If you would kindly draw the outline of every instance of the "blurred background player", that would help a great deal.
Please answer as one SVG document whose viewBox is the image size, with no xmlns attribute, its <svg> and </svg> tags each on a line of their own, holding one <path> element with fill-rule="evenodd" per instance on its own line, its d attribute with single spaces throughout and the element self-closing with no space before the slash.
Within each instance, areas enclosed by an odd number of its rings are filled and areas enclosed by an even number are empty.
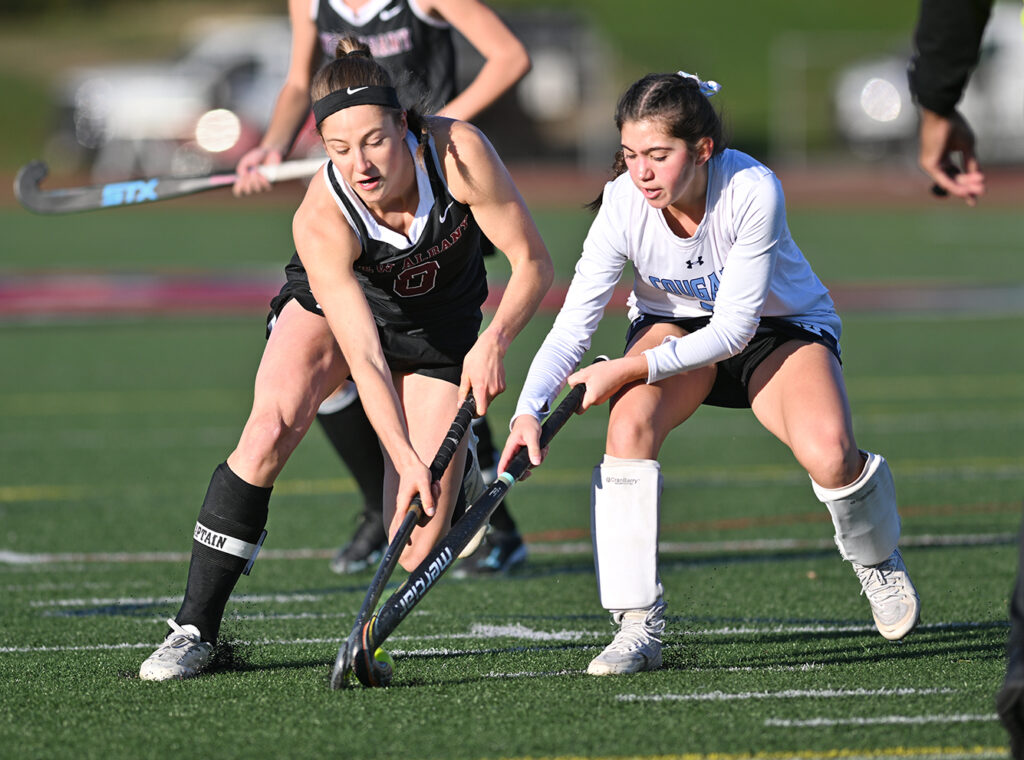
<svg viewBox="0 0 1024 760">
<path fill-rule="evenodd" d="M 540 464 L 539 419 L 564 384 L 587 384 L 581 409 L 610 401 L 605 454 L 592 476 L 592 529 L 599 597 L 619 629 L 612 641 L 587 667 L 594 676 L 659 669 L 665 605 L 658 567 L 658 536 L 662 480 L 658 458 L 666 436 L 704 405 L 750 409 L 761 424 L 789 448 L 810 477 L 813 493 L 830 511 L 841 556 L 849 561 L 867 599 L 878 631 L 888 640 L 903 639 L 918 623 L 921 605 L 898 548 L 900 521 L 893 478 L 885 458 L 858 448 L 839 358 L 841 323 L 829 294 L 790 235 L 781 184 L 769 169 L 740 151 L 725 148 L 721 122 L 709 99 L 719 86 L 682 72 L 648 75 L 628 87 L 614 114 L 622 145 L 614 163 L 617 178 L 606 184 L 561 311 L 530 366 L 501 460 L 502 468 L 520 446 L 528 446 L 532 462 Z M 627 265 L 634 271 L 625 355 L 574 372 Z"/>
<path fill-rule="evenodd" d="M 270 189 L 270 184 L 255 170 L 259 165 L 280 163 L 288 153 L 309 115 L 311 78 L 325 59 L 333 56 L 338 39 L 352 35 L 362 40 L 392 77 L 401 101 L 424 113 L 469 121 L 508 91 L 528 72 L 531 63 L 526 49 L 492 9 L 478 0 L 289 0 L 292 43 L 289 70 L 260 145 L 240 158 L 235 193 L 241 196 Z M 353 535 L 329 563 L 336 573 L 358 572 L 377 561 L 388 542 L 382 518 L 381 486 L 384 466 L 376 435 L 367 419 L 354 384 L 347 383 L 322 404 L 316 419 L 356 480 L 364 503 Z M 507 572 L 525 560 L 526 546 L 504 503 L 492 515 L 489 534 L 477 553 L 460 563 L 459 574 Z M 457 91 L 453 29 L 463 35 L 485 61 L 465 90 Z M 486 418 L 475 419 L 473 428 L 479 441 L 476 451 L 485 482 L 490 482 L 496 475 L 497 454 Z M 493 254 L 494 247 L 484 238 L 481 243 L 485 255 Z"/>
<path fill-rule="evenodd" d="M 976 157 L 974 135 L 970 126 L 957 109 L 972 70 L 979 60 L 981 40 L 992 9 L 992 0 L 922 0 L 914 36 L 914 52 L 908 71 L 910 88 L 920 109 L 920 166 L 934 180 L 937 194 L 958 196 L 973 207 L 985 190 L 984 177 Z M 1007 648 L 1007 667 L 1003 683 L 996 698 L 998 715 L 1010 736 L 1012 756 L 1018 760 L 1024 759 L 1024 530 L 1023 526 L 1018 545 L 1018 571 L 1010 606 L 1011 627 Z"/>
<path fill-rule="evenodd" d="M 426 518 L 417 525 L 399 558 L 404 569 L 415 569 L 450 528 L 469 446 L 463 440 L 439 483 L 432 483 L 428 466 L 462 400 L 472 392 L 481 415 L 505 386 L 504 358 L 513 340 L 535 313 L 553 278 L 553 265 L 526 205 L 489 141 L 471 124 L 404 109 L 388 75 L 359 40 L 344 37 L 338 44 L 338 57 L 315 74 L 311 89 L 317 126 L 330 159 L 312 179 L 292 224 L 296 251 L 286 268 L 286 283 L 271 303 L 271 327 L 256 376 L 252 409 L 235 449 L 214 471 L 196 524 L 184 600 L 164 641 L 140 667 L 141 679 L 162 681 L 197 676 L 210 664 L 226 604 L 241 574 L 251 565 L 265 534 L 272 488 L 286 462 L 312 424 L 320 404 L 347 377 L 354 379 L 385 455 L 384 494 L 385 521 L 392 533 L 399 527 L 414 496 L 421 497 Z M 484 230 L 501 249 L 512 271 L 492 319 L 481 332 L 487 280 L 478 237 Z"/>
</svg>

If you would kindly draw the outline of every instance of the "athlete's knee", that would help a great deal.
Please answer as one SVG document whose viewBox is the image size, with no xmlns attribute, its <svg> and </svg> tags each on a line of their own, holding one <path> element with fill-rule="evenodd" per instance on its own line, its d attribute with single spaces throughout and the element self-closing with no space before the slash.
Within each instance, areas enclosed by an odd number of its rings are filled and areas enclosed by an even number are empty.
<svg viewBox="0 0 1024 760">
<path fill-rule="evenodd" d="M 263 463 L 269 466 L 287 459 L 290 454 L 301 440 L 308 426 L 298 426 L 294 424 L 288 424 L 276 410 L 254 411 L 248 420 L 235 453 L 247 462 L 256 463 Z"/>
<path fill-rule="evenodd" d="M 606 453 L 614 457 L 628 459 L 653 459 L 657 456 L 655 434 L 651 420 L 646 418 L 640 419 L 638 415 L 624 414 L 617 414 L 610 420 L 607 432 Z"/>
<path fill-rule="evenodd" d="M 811 435 L 793 445 L 794 455 L 808 473 L 813 481 L 826 488 L 838 488 L 852 483 L 862 471 L 864 464 L 864 457 L 858 449 L 855 442 L 844 427 L 831 428 L 824 426 Z"/>
</svg>

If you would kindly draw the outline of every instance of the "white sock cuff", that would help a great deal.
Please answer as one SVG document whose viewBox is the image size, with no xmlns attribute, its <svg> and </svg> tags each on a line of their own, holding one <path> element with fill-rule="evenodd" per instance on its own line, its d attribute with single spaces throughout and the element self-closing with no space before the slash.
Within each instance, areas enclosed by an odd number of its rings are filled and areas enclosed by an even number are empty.
<svg viewBox="0 0 1024 760">
<path fill-rule="evenodd" d="M 601 466 L 606 467 L 633 466 L 643 466 L 652 467 L 656 470 L 660 471 L 660 463 L 656 460 L 644 459 L 619 458 L 608 454 L 604 454 Z"/>
<path fill-rule="evenodd" d="M 355 383 L 349 382 L 344 385 L 337 391 L 323 401 L 319 407 L 317 413 L 327 415 L 338 412 L 346 408 L 355 402 L 358 398 L 358 391 Z"/>
<path fill-rule="evenodd" d="M 875 474 L 886 461 L 883 456 L 869 452 L 861 451 L 866 455 L 867 459 L 861 472 L 855 480 L 847 485 L 832 489 L 821 486 L 811 479 L 813 490 L 820 501 L 825 502 L 838 500 L 846 498 L 860 490 Z"/>
</svg>

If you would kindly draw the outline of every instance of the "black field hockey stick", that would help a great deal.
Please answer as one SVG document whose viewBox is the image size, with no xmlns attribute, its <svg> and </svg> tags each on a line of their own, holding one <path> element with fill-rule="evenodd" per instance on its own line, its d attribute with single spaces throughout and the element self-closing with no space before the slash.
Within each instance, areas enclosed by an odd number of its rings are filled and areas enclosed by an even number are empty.
<svg viewBox="0 0 1024 760">
<path fill-rule="evenodd" d="M 511 488 L 531 466 L 528 449 L 523 446 L 511 459 L 506 469 L 471 506 L 400 587 L 362 627 L 354 649 L 350 652 L 352 668 L 361 684 L 368 687 L 387 686 L 391 681 L 393 669 L 386 654 L 378 661 L 377 653 L 382 644 L 460 554 L 483 526 Z M 579 408 L 586 390 L 585 384 L 579 384 L 572 389 L 543 423 L 540 438 L 541 448 L 546 447 L 556 434 Z M 601 356 L 594 361 L 604 361 L 607 357 Z"/>
<path fill-rule="evenodd" d="M 26 209 L 39 214 L 63 214 L 154 202 L 202 192 L 232 185 L 238 177 L 234 172 L 223 172 L 198 176 L 180 177 L 170 176 L 115 182 L 98 185 L 46 190 L 39 186 L 48 173 L 48 165 L 38 160 L 21 167 L 14 182 L 14 192 L 19 201 Z M 285 162 L 280 164 L 259 166 L 257 170 L 272 183 L 310 177 L 327 161 L 325 157 Z"/>
<path fill-rule="evenodd" d="M 330 676 L 330 688 L 337 689 L 344 687 L 352 670 L 352 656 L 364 623 L 374 611 L 385 587 L 396 567 L 400 556 L 423 512 L 421 497 L 417 495 L 413 500 L 397 532 L 386 549 L 360 609 L 350 635 L 340 647 Z M 429 468 L 432 482 L 440 480 L 470 425 L 475 411 L 475 400 L 471 392 L 460 407 L 442 443 Z"/>
</svg>

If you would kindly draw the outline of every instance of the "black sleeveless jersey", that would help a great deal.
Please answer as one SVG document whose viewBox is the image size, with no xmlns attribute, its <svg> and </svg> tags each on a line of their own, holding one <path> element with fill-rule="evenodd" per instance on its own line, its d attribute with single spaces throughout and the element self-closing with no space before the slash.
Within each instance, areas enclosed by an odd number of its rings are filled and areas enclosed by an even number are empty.
<svg viewBox="0 0 1024 760">
<path fill-rule="evenodd" d="M 417 14 L 412 6 L 416 0 L 372 0 L 359 11 L 362 21 L 340 0 L 317 0 L 315 19 L 323 51 L 329 60 L 334 57 L 337 40 L 345 36 L 355 36 L 368 45 L 375 59 L 389 72 L 398 91 L 400 102 L 423 113 L 434 113 L 454 97 L 456 90 L 455 56 L 451 28 L 446 24 Z"/>
<path fill-rule="evenodd" d="M 481 317 L 481 308 L 487 296 L 486 273 L 480 248 L 480 230 L 469 207 L 452 197 L 443 179 L 432 139 L 428 138 L 420 146 L 427 177 L 434 200 L 416 242 L 405 248 L 399 248 L 371 236 L 356 204 L 361 204 L 357 197 L 347 194 L 331 163 L 327 170 L 334 194 L 361 243 L 362 253 L 354 264 L 354 272 L 362 287 L 378 325 L 404 331 L 421 329 L 434 334 L 439 330 L 460 331 L 467 321 L 475 321 L 474 336 Z"/>
</svg>

